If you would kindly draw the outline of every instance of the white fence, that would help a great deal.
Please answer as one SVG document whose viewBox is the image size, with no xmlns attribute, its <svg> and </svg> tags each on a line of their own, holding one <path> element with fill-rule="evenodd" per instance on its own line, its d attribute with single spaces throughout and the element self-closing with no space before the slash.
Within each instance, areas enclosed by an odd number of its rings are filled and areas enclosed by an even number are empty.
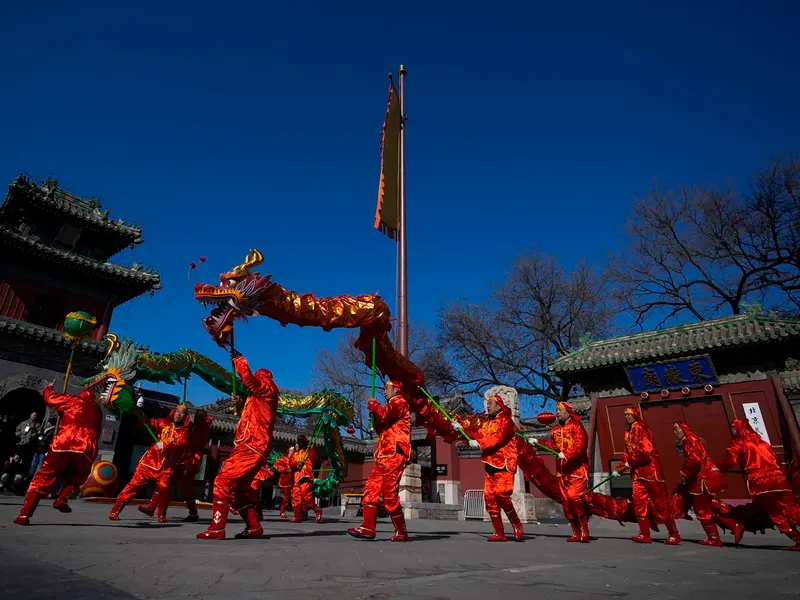
<svg viewBox="0 0 800 600">
<path fill-rule="evenodd" d="M 484 490 L 466 490 L 463 497 L 464 513 L 465 519 L 484 519 Z"/>
</svg>

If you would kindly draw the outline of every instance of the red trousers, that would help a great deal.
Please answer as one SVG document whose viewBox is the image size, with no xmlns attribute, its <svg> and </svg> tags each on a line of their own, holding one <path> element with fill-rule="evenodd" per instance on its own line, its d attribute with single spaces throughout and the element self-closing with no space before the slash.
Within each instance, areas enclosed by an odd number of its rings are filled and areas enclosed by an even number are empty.
<svg viewBox="0 0 800 600">
<path fill-rule="evenodd" d="M 290 499 L 293 494 L 293 488 L 290 486 L 280 486 L 282 494 L 281 501 L 280 514 L 284 514 L 287 510 Z"/>
<path fill-rule="evenodd" d="M 558 478 L 559 487 L 562 505 L 566 519 L 570 521 L 577 520 L 588 515 L 586 498 L 588 494 L 588 478 L 578 477 L 567 477 L 563 476 Z"/>
<path fill-rule="evenodd" d="M 254 478 L 265 463 L 263 456 L 251 450 L 245 446 L 237 446 L 225 462 L 222 469 L 217 475 L 214 482 L 213 498 L 215 502 L 223 502 L 238 511 L 247 506 L 258 504 L 258 496 L 252 485 Z"/>
<path fill-rule="evenodd" d="M 47 497 L 53 490 L 59 476 L 65 478 L 65 483 L 62 489 L 62 494 L 65 498 L 76 488 L 84 484 L 91 473 L 92 461 L 83 454 L 71 452 L 57 452 L 51 451 L 46 454 L 42 465 L 33 478 L 27 492 L 35 492 L 42 497 Z"/>
<path fill-rule="evenodd" d="M 486 472 L 484 480 L 484 500 L 486 511 L 491 515 L 499 514 L 501 508 L 506 511 L 513 509 L 511 497 L 513 491 L 514 481 L 514 474 L 507 471 L 498 471 L 493 473 Z"/>
<path fill-rule="evenodd" d="M 713 502 L 713 498 L 709 493 L 704 490 L 702 494 L 695 495 L 693 494 L 688 494 L 691 504 L 690 506 L 685 506 L 685 511 L 692 507 L 698 520 L 702 522 L 710 520 L 714 517 Z"/>
<path fill-rule="evenodd" d="M 800 524 L 800 509 L 791 491 L 784 491 L 780 492 L 770 492 L 753 496 L 753 502 L 768 514 L 770 518 L 780 532 L 785 534 Z"/>
<path fill-rule="evenodd" d="M 634 513 L 637 519 L 644 519 L 648 518 L 648 509 L 651 504 L 655 517 L 662 522 L 666 523 L 669 520 L 673 520 L 670 507 L 670 499 L 665 482 L 651 481 L 647 481 L 636 478 L 633 482 L 633 494 L 632 494 Z"/>
<path fill-rule="evenodd" d="M 313 482 L 307 479 L 295 485 L 292 489 L 292 502 L 295 509 L 302 507 L 306 511 L 312 508 L 315 504 L 313 496 Z"/>
<path fill-rule="evenodd" d="M 119 494 L 116 501 L 127 503 L 134 498 L 138 491 L 147 485 L 151 481 L 155 482 L 155 490 L 159 496 L 159 501 L 163 506 L 167 506 L 170 498 L 170 485 L 174 472 L 172 468 L 163 468 L 159 470 L 152 469 L 140 463 L 137 467 L 131 480 Z"/>
<path fill-rule="evenodd" d="M 365 484 L 362 505 L 372 504 L 377 505 L 381 496 L 383 497 L 385 511 L 390 514 L 396 513 L 400 509 L 399 494 L 399 485 L 402 474 L 408 463 L 408 459 L 398 452 L 392 457 L 377 459 L 370 475 Z"/>
</svg>

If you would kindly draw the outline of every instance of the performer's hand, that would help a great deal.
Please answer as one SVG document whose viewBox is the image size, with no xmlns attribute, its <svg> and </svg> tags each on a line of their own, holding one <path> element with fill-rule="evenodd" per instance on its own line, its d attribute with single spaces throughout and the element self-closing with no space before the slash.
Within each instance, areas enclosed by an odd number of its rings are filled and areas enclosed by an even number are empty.
<svg viewBox="0 0 800 600">
<path fill-rule="evenodd" d="M 562 460 L 566 460 L 566 457 L 563 452 L 559 452 L 557 456 L 557 458 L 561 459 Z"/>
<path fill-rule="evenodd" d="M 612 477 L 619 477 L 621 474 L 621 470 L 616 470 L 612 472 Z"/>
<path fill-rule="evenodd" d="M 164 446 L 163 442 L 158 442 L 156 445 L 159 451 L 162 451 L 164 447 Z"/>
<path fill-rule="evenodd" d="M 369 412 L 375 413 L 380 408 L 380 404 L 374 399 L 369 399 L 367 406 Z"/>
<path fill-rule="evenodd" d="M 470 447 L 475 448 L 480 448 L 480 445 L 478 441 L 473 439 L 472 439 L 468 442 Z"/>
<path fill-rule="evenodd" d="M 137 400 L 136 405 L 139 408 L 143 408 L 145 403 L 144 398 L 141 396 L 139 396 Z"/>
<path fill-rule="evenodd" d="M 463 426 L 459 423 L 454 421 L 454 422 L 451 423 L 453 429 L 457 431 L 462 430 L 463 428 Z"/>
</svg>

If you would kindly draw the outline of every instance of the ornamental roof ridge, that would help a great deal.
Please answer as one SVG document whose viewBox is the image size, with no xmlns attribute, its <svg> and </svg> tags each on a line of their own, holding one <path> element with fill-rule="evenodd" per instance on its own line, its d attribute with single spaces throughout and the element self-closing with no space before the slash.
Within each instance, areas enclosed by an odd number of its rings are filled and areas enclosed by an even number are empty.
<svg viewBox="0 0 800 600">
<path fill-rule="evenodd" d="M 62 331 L 56 330 L 3 316 L 0 316 L 0 333 L 25 337 L 51 343 L 69 348 L 73 342 L 68 339 Z M 104 355 L 107 348 L 106 342 L 98 342 L 91 340 L 82 340 L 78 342 L 78 347 L 82 352 L 100 355 Z"/>
<path fill-rule="evenodd" d="M 104 262 L 45 244 L 37 240 L 32 239 L 27 236 L 0 224 L 0 234 L 7 236 L 19 243 L 53 256 L 93 269 L 115 275 L 134 279 L 143 283 L 148 283 L 151 290 L 158 290 L 162 288 L 159 270 L 142 266 L 135 262 L 129 267 L 109 262 Z"/>
<path fill-rule="evenodd" d="M 13 187 L 28 192 L 30 198 L 42 204 L 46 204 L 59 211 L 81 219 L 87 222 L 110 230 L 129 238 L 131 243 L 137 244 L 142 242 L 142 229 L 140 225 L 118 219 L 114 221 L 110 219 L 108 210 L 103 211 L 99 200 L 92 197 L 85 199 L 59 188 L 57 181 L 47 182 L 39 186 L 34 178 L 21 173 L 13 180 L 9 188 L 9 196 Z"/>
<path fill-rule="evenodd" d="M 558 358 L 551 363 L 549 370 L 555 374 L 582 371 L 649 360 L 665 359 L 678 355 L 800 337 L 800 319 L 782 318 L 777 316 L 747 312 L 742 314 L 674 326 L 667 328 L 632 334 L 591 342 L 580 348 Z"/>
</svg>

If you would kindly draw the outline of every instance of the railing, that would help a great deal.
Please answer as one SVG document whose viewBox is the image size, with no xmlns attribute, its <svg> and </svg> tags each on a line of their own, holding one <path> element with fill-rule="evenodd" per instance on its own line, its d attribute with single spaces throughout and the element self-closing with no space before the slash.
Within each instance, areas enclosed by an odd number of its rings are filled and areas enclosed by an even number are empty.
<svg viewBox="0 0 800 600">
<path fill-rule="evenodd" d="M 465 519 L 484 519 L 484 494 L 483 490 L 466 490 L 464 493 L 463 502 Z"/>
</svg>

